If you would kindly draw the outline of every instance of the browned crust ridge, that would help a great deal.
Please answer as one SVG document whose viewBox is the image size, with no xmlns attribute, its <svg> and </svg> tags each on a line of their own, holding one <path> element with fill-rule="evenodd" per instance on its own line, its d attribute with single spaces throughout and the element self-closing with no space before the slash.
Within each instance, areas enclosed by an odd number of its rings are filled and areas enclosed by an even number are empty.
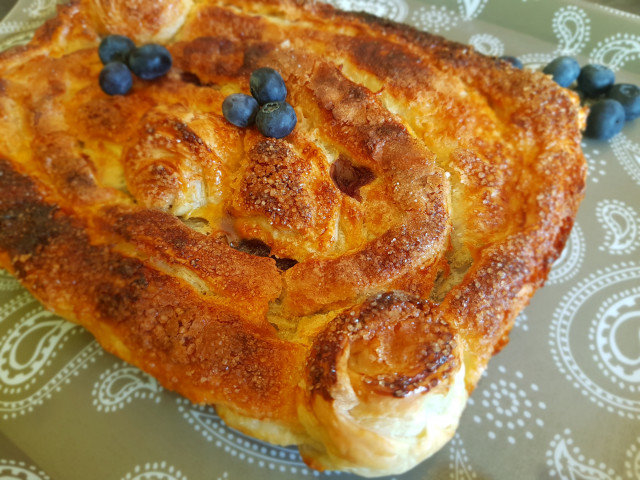
<svg viewBox="0 0 640 480">
<path fill-rule="evenodd" d="M 584 116 L 576 96 L 537 72 L 522 71 L 443 38 L 364 14 L 342 12 L 322 3 L 292 1 L 138 1 L 134 24 L 111 15 L 128 13 L 125 1 L 75 0 L 37 31 L 31 44 L 0 53 L 0 265 L 16 276 L 47 308 L 89 329 L 106 349 L 155 376 L 165 386 L 196 402 L 219 405 L 228 415 L 265 421 L 291 433 L 287 439 L 304 445 L 307 437 L 300 413 L 339 396 L 338 363 L 347 365 L 354 390 L 365 404 L 423 396 L 448 387 L 464 364 L 466 389 L 471 392 L 490 358 L 504 346 L 516 316 L 543 282 L 566 241 L 584 193 L 586 169 L 580 145 Z M 231 126 L 222 118 L 221 104 L 227 93 L 248 92 L 249 73 L 264 65 L 281 71 L 300 122 L 289 138 L 277 140 Z M 167 76 L 151 83 L 137 79 L 127 97 L 108 97 L 99 90 L 97 44 L 106 32 L 128 34 L 139 42 L 162 41 L 170 48 L 175 64 Z M 331 179 L 337 159 L 368 177 L 353 194 Z M 252 238 L 268 244 L 268 256 L 258 256 L 233 249 L 236 238 Z M 305 459 L 317 469 L 330 466 L 306 449 Z M 238 427 L 269 439 L 276 438 L 237 422 Z M 191 228 L 204 218 L 207 229 Z M 329 454 L 346 457 L 337 446 Z"/>
</svg>

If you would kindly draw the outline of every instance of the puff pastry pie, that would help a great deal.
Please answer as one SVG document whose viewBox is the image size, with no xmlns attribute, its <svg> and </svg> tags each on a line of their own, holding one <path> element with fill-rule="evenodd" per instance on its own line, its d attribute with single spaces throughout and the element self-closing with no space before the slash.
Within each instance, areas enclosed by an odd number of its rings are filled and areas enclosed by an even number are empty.
<svg viewBox="0 0 640 480">
<path fill-rule="evenodd" d="M 0 264 L 18 278 L 48 309 L 87 328 L 107 350 L 142 369 L 192 401 L 212 404 L 229 425 L 268 442 L 298 445 L 303 458 L 312 468 L 346 470 L 370 477 L 407 471 L 441 447 L 454 433 L 465 403 L 489 360 L 504 345 L 515 318 L 544 279 L 568 237 L 585 185 L 585 162 L 579 145 L 585 117 L 576 95 L 559 87 L 541 73 L 517 70 L 508 63 L 476 53 L 469 47 L 369 15 L 343 12 L 321 3 L 289 0 L 77 0 L 60 8 L 27 45 L 0 54 Z M 277 140 L 231 125 L 222 117 L 221 104 L 229 93 L 248 92 L 250 72 L 265 65 L 281 72 L 299 121 L 291 136 Z M 98 44 L 107 33 L 126 34 L 138 43 L 158 42 L 168 46 L 174 63 L 167 76 L 150 82 L 136 79 L 129 95 L 109 97 L 100 90 Z"/>
</svg>

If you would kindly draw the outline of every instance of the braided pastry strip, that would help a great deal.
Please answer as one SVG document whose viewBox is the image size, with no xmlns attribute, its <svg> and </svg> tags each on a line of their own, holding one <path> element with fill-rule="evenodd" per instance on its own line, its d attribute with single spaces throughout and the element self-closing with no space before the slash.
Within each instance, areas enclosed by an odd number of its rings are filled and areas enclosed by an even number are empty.
<svg viewBox="0 0 640 480">
<path fill-rule="evenodd" d="M 88 328 L 106 349 L 155 376 L 162 384 L 196 402 L 212 404 L 230 425 L 267 441 L 298 445 L 305 461 L 316 469 L 341 469 L 371 476 L 404 472 L 433 453 L 453 435 L 465 403 L 492 355 L 503 347 L 516 316 L 541 284 L 568 237 L 585 185 L 585 164 L 579 144 L 584 118 L 577 97 L 539 73 L 524 72 L 458 44 L 374 17 L 342 12 L 320 3 L 287 1 L 81 0 L 60 8 L 58 16 L 43 25 L 30 44 L 0 55 L 0 262 L 51 310 Z M 277 141 L 230 125 L 221 117 L 221 103 L 228 93 L 247 92 L 249 74 L 264 65 L 281 71 L 300 123 L 289 137 Z M 108 98 L 98 87 L 100 35 L 124 33 L 138 42 L 165 42 L 175 64 L 167 77 L 151 82 L 136 80 L 131 94 Z M 237 248 L 241 238 L 260 242 L 267 250 L 257 256 Z M 362 176 L 350 190 L 341 176 Z"/>
</svg>

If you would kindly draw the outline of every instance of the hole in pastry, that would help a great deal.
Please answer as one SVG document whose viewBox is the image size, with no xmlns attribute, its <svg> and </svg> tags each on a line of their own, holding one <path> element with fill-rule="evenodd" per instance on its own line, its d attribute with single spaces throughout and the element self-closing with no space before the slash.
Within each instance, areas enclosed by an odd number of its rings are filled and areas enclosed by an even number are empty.
<svg viewBox="0 0 640 480">
<path fill-rule="evenodd" d="M 286 271 L 294 266 L 298 263 L 296 260 L 288 258 L 278 258 L 274 256 L 271 257 L 275 259 L 277 268 L 282 271 Z"/>
<path fill-rule="evenodd" d="M 460 246 L 449 251 L 445 255 L 448 266 L 448 271 L 441 271 L 437 274 L 430 297 L 432 301 L 439 303 L 443 300 L 450 290 L 462 282 L 467 273 L 473 264 L 473 259 L 469 250 L 465 246 Z"/>
<path fill-rule="evenodd" d="M 284 271 L 288 270 L 298 263 L 295 259 L 287 258 L 279 258 L 274 255 L 271 255 L 271 248 L 265 243 L 257 239 L 243 239 L 236 241 L 228 243 L 234 249 L 256 256 L 273 258 L 276 262 L 276 266 L 279 270 Z"/>
<path fill-rule="evenodd" d="M 355 165 L 346 155 L 340 154 L 337 160 L 331 165 L 330 172 L 331 177 L 338 189 L 347 195 L 361 202 L 360 188 L 370 183 L 375 179 L 375 175 L 369 168 Z"/>
<path fill-rule="evenodd" d="M 185 225 L 198 232 L 202 233 L 207 234 L 211 233 L 211 227 L 209 222 L 207 219 L 199 217 L 192 217 L 190 218 L 180 218 Z"/>
<path fill-rule="evenodd" d="M 271 252 L 271 248 L 266 244 L 260 240 L 256 239 L 243 239 L 230 243 L 230 246 L 235 249 L 252 255 L 263 257 L 269 257 Z"/>
<path fill-rule="evenodd" d="M 198 75 L 192 72 L 185 71 L 180 74 L 181 79 L 183 82 L 192 84 L 200 87 L 204 86 L 205 87 L 211 87 L 216 85 L 212 83 L 203 83 Z"/>
</svg>

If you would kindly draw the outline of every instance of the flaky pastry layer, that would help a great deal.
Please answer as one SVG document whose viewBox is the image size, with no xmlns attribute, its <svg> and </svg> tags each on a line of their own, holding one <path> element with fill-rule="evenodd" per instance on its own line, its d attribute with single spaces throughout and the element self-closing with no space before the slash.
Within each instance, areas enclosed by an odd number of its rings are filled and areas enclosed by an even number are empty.
<svg viewBox="0 0 640 480">
<path fill-rule="evenodd" d="M 579 145 L 584 118 L 577 96 L 536 72 L 523 71 L 442 38 L 372 16 L 342 12 L 320 3 L 288 0 L 78 0 L 60 8 L 57 16 L 39 29 L 30 44 L 0 54 L 0 265 L 16 276 L 47 308 L 91 331 L 104 348 L 153 375 L 165 386 L 196 402 L 212 404 L 231 426 L 274 443 L 297 444 L 305 461 L 316 469 L 340 469 L 370 476 L 403 473 L 436 451 L 453 435 L 465 403 L 492 355 L 503 347 L 516 316 L 543 281 L 569 235 L 585 185 L 585 162 Z M 253 128 L 240 129 L 223 120 L 220 104 L 229 93 L 248 92 L 250 72 L 266 65 L 282 73 L 299 121 L 293 133 L 281 141 L 264 137 Z M 167 76 L 154 81 L 137 80 L 127 96 L 106 96 L 98 86 L 100 38 L 109 33 L 129 34 L 137 43 L 162 42 L 170 49 L 175 64 Z"/>
</svg>

